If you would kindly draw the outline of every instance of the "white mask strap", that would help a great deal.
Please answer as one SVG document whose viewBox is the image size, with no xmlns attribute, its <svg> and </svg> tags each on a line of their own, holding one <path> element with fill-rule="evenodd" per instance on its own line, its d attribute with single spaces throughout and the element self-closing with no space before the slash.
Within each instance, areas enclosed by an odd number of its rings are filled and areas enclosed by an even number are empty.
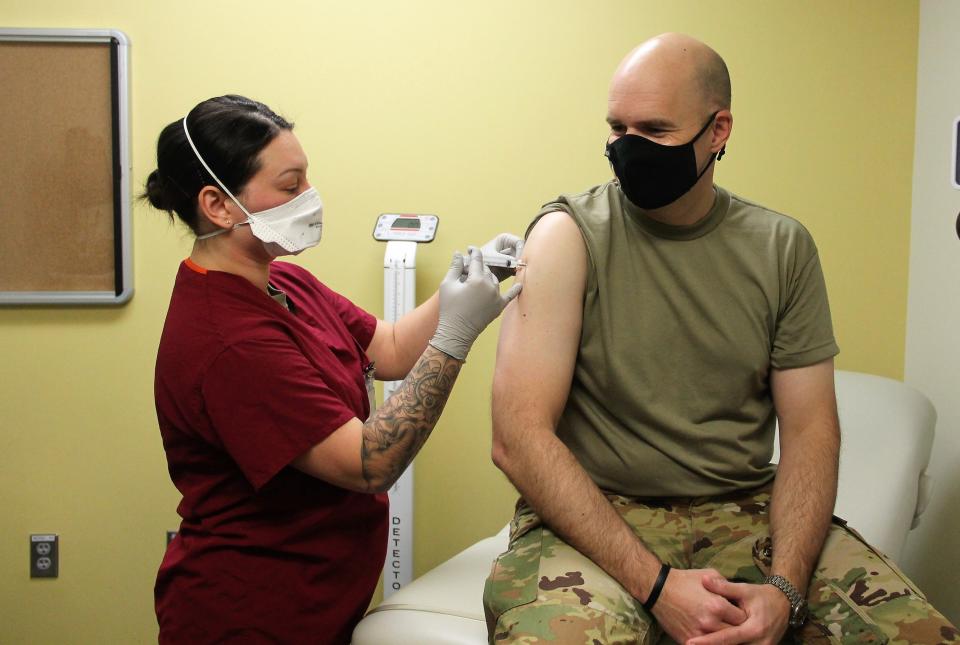
<svg viewBox="0 0 960 645">
<path fill-rule="evenodd" d="M 245 222 L 240 222 L 234 225 L 228 229 L 221 228 L 209 233 L 197 236 L 196 239 L 201 240 L 207 239 L 215 236 L 221 234 L 231 231 L 241 226 L 249 223 L 249 221 L 243 221 Z"/>
<path fill-rule="evenodd" d="M 242 204 L 223 183 L 207 164 L 200 154 L 191 137 L 187 125 L 187 117 L 185 116 L 182 121 L 183 129 L 189 144 L 197 158 L 203 166 L 223 190 L 241 209 L 249 219 L 250 214 Z M 220 229 L 222 230 L 199 237 L 197 239 L 204 239 L 225 231 L 228 229 Z"/>
</svg>

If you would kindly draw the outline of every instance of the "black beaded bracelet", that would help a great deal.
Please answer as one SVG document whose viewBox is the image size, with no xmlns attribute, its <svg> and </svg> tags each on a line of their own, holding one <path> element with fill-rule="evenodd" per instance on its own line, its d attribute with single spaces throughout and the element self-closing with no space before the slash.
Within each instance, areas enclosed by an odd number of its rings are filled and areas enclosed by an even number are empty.
<svg viewBox="0 0 960 645">
<path fill-rule="evenodd" d="M 671 568 L 669 564 L 663 563 L 660 570 L 657 578 L 649 594 L 647 599 L 641 606 L 649 613 L 656 603 L 661 593 L 667 577 Z"/>
</svg>

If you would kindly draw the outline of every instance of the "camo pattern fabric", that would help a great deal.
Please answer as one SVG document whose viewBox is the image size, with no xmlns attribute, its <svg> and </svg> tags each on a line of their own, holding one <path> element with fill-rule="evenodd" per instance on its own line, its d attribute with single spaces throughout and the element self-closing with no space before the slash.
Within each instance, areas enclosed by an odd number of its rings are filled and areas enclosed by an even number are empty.
<svg viewBox="0 0 960 645">
<path fill-rule="evenodd" d="M 495 560 L 484 590 L 484 606 L 491 645 L 558 643 L 574 645 L 614 645 L 672 643 L 638 601 L 605 572 L 542 525 L 536 514 L 520 499 L 511 526 L 509 548 Z M 960 632 L 929 604 L 925 597 L 891 560 L 869 545 L 841 519 L 835 517 L 808 589 L 809 617 L 803 628 L 786 633 L 785 642 L 818 643 L 889 643 L 893 645 L 960 642 Z M 713 568 L 732 581 L 758 583 L 768 574 L 772 555 L 767 510 L 770 498 L 769 486 L 754 491 L 707 499 L 682 498 L 639 500 L 608 494 L 608 499 L 649 550 L 671 566 L 685 569 Z"/>
</svg>

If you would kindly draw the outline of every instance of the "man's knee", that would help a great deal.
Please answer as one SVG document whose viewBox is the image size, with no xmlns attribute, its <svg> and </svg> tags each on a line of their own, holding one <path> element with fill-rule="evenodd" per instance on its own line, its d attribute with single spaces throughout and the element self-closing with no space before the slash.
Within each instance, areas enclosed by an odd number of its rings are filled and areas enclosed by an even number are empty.
<svg viewBox="0 0 960 645">
<path fill-rule="evenodd" d="M 527 643 L 633 643 L 645 642 L 649 628 L 645 615 L 631 596 L 603 570 L 548 530 L 538 527 L 513 542 L 510 549 L 495 560 L 484 590 L 484 605 L 490 643 L 506 643 L 520 641 Z"/>
<path fill-rule="evenodd" d="M 514 608 L 501 615 L 489 633 L 490 644 L 497 645 L 516 643 L 532 644 L 548 643 L 568 645 L 595 645 L 599 643 L 606 645 L 646 645 L 652 642 L 650 637 L 651 627 L 649 623 L 628 619 L 627 623 L 621 617 L 596 608 L 547 601 L 537 602 Z"/>
<path fill-rule="evenodd" d="M 860 535 L 844 526 L 831 526 L 807 595 L 810 607 L 810 623 L 808 627 L 843 642 L 854 638 L 861 642 L 947 643 L 960 640 L 957 629 L 929 603 L 920 591 L 891 560 L 868 544 Z"/>
</svg>

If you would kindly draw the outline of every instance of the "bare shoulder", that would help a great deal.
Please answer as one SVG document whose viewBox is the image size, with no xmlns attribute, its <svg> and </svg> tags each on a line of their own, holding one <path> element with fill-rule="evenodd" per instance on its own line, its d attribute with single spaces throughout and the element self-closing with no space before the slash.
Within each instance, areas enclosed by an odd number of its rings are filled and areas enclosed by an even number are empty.
<svg viewBox="0 0 960 645">
<path fill-rule="evenodd" d="M 524 291 L 528 291 L 528 281 L 531 289 L 549 289 L 551 282 L 556 279 L 564 279 L 567 287 L 578 288 L 582 296 L 582 286 L 586 275 L 587 257 L 586 246 L 578 226 L 567 212 L 555 211 L 546 214 L 537 221 L 530 232 L 522 254 L 527 267 L 518 274 L 518 278 L 524 281 Z"/>
<path fill-rule="evenodd" d="M 564 211 L 558 210 L 547 213 L 538 219 L 531 229 L 525 246 L 527 250 L 535 249 L 545 244 L 561 242 L 569 244 L 577 244 L 584 246 L 583 239 L 578 227 L 571 215 Z"/>
</svg>

